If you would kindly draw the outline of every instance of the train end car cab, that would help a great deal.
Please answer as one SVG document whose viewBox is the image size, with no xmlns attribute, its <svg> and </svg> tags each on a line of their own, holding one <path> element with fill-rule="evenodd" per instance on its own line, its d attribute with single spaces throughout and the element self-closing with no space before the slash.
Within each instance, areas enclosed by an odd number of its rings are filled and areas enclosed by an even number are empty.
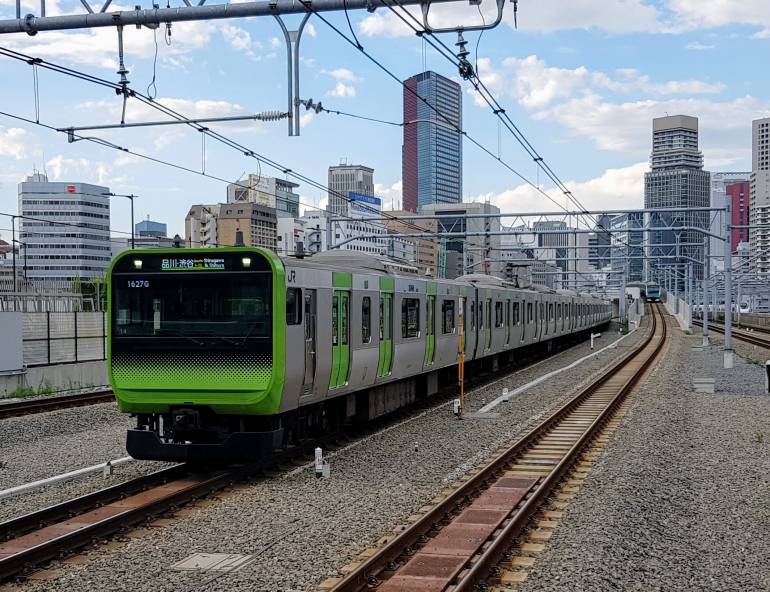
<svg viewBox="0 0 770 592">
<path fill-rule="evenodd" d="M 284 378 L 284 351 L 285 309 L 283 265 L 271 252 L 253 248 L 209 249 L 129 250 L 117 256 L 108 272 L 108 373 L 120 410 L 137 415 L 137 429 L 128 432 L 127 449 L 134 458 L 183 461 L 250 458 L 254 449 L 272 447 L 281 432 L 273 417 L 280 407 Z"/>
</svg>

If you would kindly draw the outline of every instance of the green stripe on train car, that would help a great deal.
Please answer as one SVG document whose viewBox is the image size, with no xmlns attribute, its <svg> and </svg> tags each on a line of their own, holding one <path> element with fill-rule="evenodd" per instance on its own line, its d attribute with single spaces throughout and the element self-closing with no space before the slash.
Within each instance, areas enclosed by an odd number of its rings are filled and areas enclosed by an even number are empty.
<svg viewBox="0 0 770 592">
<path fill-rule="evenodd" d="M 332 277 L 332 284 L 334 288 L 345 288 L 352 289 L 352 273 L 346 272 L 333 272 Z"/>
</svg>

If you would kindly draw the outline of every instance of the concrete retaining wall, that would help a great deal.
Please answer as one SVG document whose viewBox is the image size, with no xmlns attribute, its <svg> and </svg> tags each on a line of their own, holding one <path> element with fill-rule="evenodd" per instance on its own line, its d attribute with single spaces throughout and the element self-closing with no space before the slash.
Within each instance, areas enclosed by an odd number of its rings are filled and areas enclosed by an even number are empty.
<svg viewBox="0 0 770 592">
<path fill-rule="evenodd" d="M 23 389 L 32 389 L 37 392 L 61 391 L 108 385 L 105 361 L 84 362 L 52 365 L 28 368 L 20 372 L 0 374 L 0 398 L 14 397 L 14 392 Z"/>
</svg>

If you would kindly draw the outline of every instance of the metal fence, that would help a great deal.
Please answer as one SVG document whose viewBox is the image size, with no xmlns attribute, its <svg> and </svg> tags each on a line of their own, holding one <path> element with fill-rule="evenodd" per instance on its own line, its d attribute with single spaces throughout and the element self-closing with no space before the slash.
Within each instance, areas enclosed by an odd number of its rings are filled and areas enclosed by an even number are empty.
<svg viewBox="0 0 770 592">
<path fill-rule="evenodd" d="M 100 360 L 106 359 L 106 312 L 26 312 L 24 316 L 23 341 L 24 361 L 27 366 L 36 366 L 61 363 Z"/>
</svg>

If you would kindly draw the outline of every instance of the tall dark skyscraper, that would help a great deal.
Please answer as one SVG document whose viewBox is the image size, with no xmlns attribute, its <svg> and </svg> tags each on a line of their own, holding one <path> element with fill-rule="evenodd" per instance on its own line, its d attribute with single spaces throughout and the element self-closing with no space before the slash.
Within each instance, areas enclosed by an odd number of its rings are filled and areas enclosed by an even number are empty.
<svg viewBox="0 0 770 592">
<path fill-rule="evenodd" d="M 703 170 L 703 157 L 698 147 L 698 118 L 684 115 L 676 115 L 653 119 L 651 172 L 645 174 L 645 207 L 650 209 L 665 208 L 681 208 L 683 212 L 652 214 L 650 218 L 650 226 L 662 226 L 666 225 L 708 228 L 708 212 L 687 212 L 688 208 L 708 207 L 710 202 L 710 173 Z M 649 252 L 653 265 L 668 266 L 675 264 L 678 271 L 684 274 L 686 262 L 703 261 L 704 234 L 691 230 L 683 231 L 659 230 L 650 233 Z M 693 269 L 696 278 L 702 277 L 703 268 L 695 262 Z M 681 245 L 678 258 L 670 258 L 676 255 L 677 234 Z"/>
<path fill-rule="evenodd" d="M 462 92 L 459 84 L 432 71 L 427 71 L 406 80 L 403 95 L 404 134 L 402 156 L 403 210 L 415 212 L 421 206 L 429 204 L 454 204 L 462 201 L 462 137 L 454 127 L 462 128 Z M 428 101 L 429 105 L 420 100 L 414 93 Z"/>
</svg>

